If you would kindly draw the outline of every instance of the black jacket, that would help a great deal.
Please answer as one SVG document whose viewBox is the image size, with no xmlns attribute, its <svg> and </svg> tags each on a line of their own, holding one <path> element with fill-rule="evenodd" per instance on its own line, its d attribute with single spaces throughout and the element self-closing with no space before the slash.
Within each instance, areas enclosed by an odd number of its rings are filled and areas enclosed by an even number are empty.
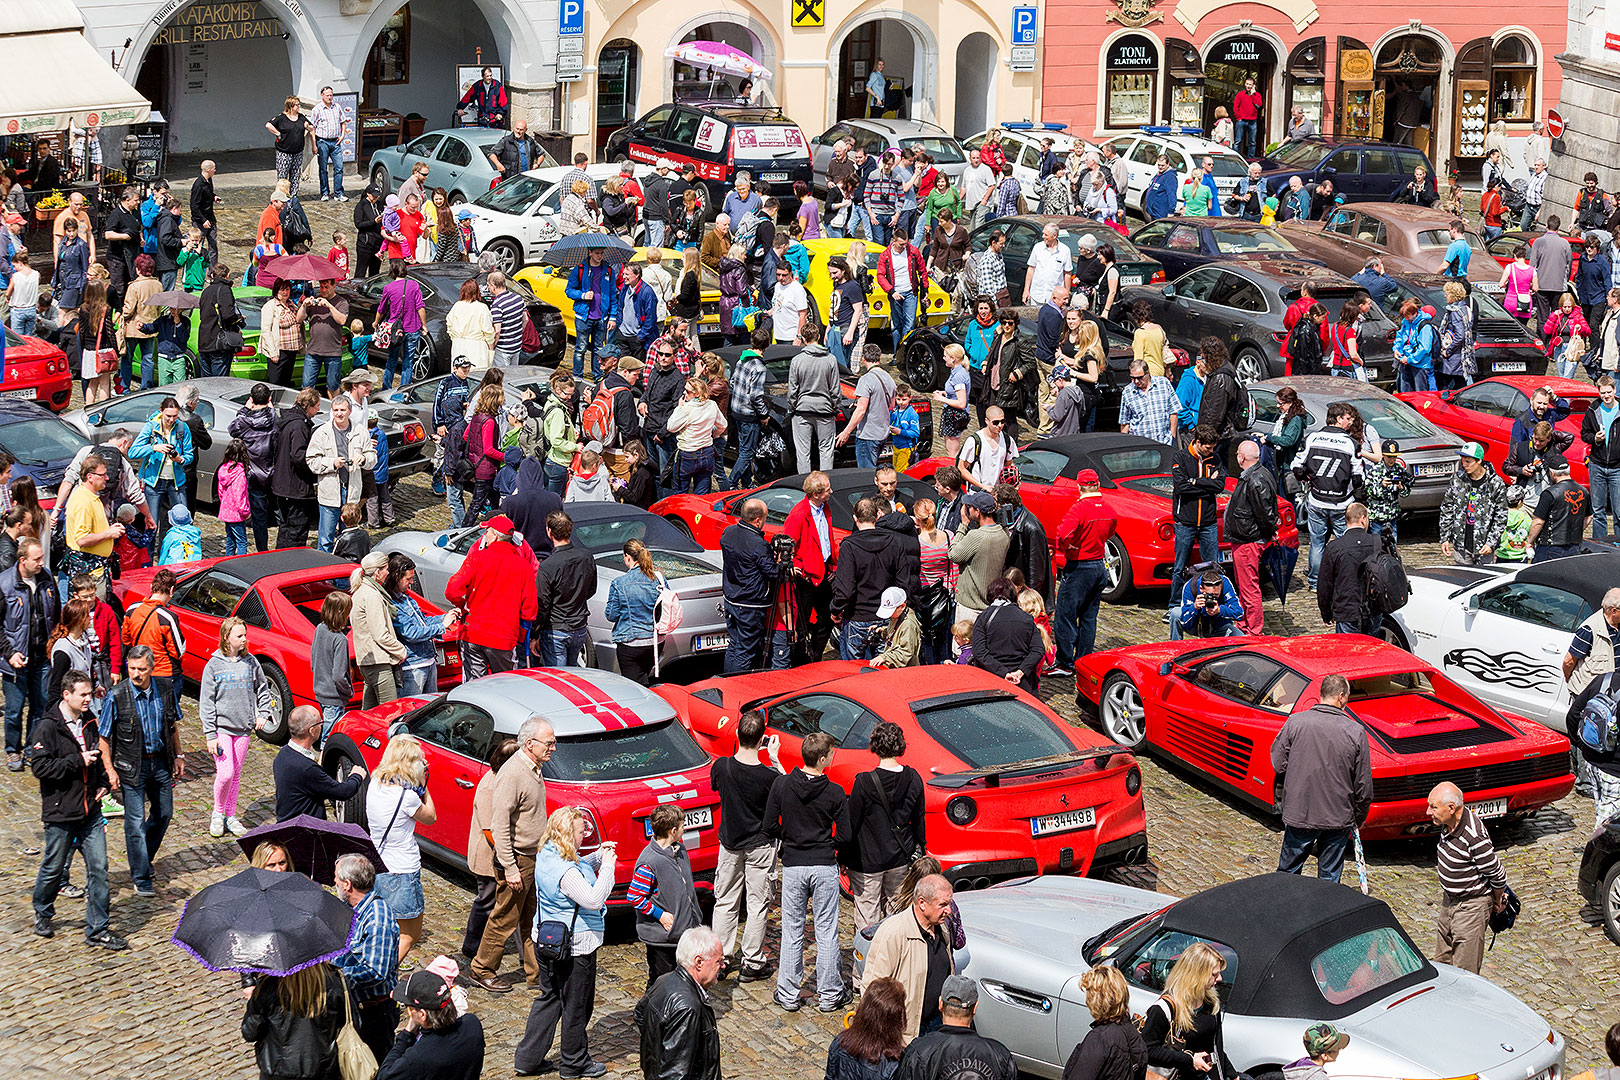
<svg viewBox="0 0 1620 1080">
<path fill-rule="evenodd" d="M 1546 460 L 1551 457 L 1562 456 L 1573 442 L 1573 435 L 1566 431 L 1555 431 L 1551 442 L 1545 450 L 1538 450 L 1531 441 L 1526 440 L 1513 443 L 1505 460 L 1502 472 L 1503 478 L 1508 484 L 1533 482 L 1538 476 L 1525 476 L 1521 473 L 1525 467 L 1534 463 L 1543 464 L 1543 481 Z"/>
<path fill-rule="evenodd" d="M 1083 1040 L 1075 1047 L 1064 1068 L 1063 1080 L 1144 1080 L 1147 1066 L 1147 1048 L 1140 1031 L 1134 1022 L 1124 1020 L 1106 1023 L 1094 1021 Z"/>
<path fill-rule="evenodd" d="M 655 364 L 644 371 L 643 401 L 647 406 L 647 412 L 644 418 L 643 431 L 646 436 L 655 437 L 667 434 L 666 424 L 685 393 L 687 379 L 675 365 L 665 371 Z"/>
<path fill-rule="evenodd" d="M 232 286 L 227 282 L 211 282 L 201 291 L 198 318 L 197 342 L 199 350 L 205 353 L 219 351 L 219 336 L 223 330 L 240 330 L 244 320 L 237 310 Z"/>
<path fill-rule="evenodd" d="M 899 772 L 882 769 L 874 769 L 858 775 L 853 783 L 848 804 L 852 842 L 845 854 L 844 864 L 854 872 L 875 873 L 909 865 L 914 851 L 924 850 L 926 846 L 923 781 L 916 770 L 903 765 Z M 884 787 L 881 796 L 876 786 L 880 784 Z"/>
<path fill-rule="evenodd" d="M 640 1063 L 645 1080 L 720 1080 L 720 1046 L 716 1019 L 712 1006 L 691 976 L 681 967 L 659 978 L 635 1007 L 634 1016 L 640 1035 Z"/>
<path fill-rule="evenodd" d="M 1611 466 L 1620 464 L 1620 417 L 1605 433 L 1602 442 L 1597 439 L 1599 402 L 1594 402 L 1583 415 L 1580 436 L 1582 440 L 1588 447 L 1588 464 Z"/>
<path fill-rule="evenodd" d="M 1245 394 L 1230 364 L 1223 363 L 1221 367 L 1209 375 L 1205 382 L 1199 406 L 1199 422 L 1210 424 L 1222 438 L 1230 437 L 1236 430 L 1238 415 L 1242 407 Z"/>
<path fill-rule="evenodd" d="M 891 533 L 899 538 L 907 579 L 913 583 L 909 588 L 921 589 L 921 551 L 919 533 L 915 520 L 908 514 L 898 510 L 881 514 L 876 523 L 877 529 Z"/>
<path fill-rule="evenodd" d="M 823 775 L 812 775 L 799 768 L 774 781 L 766 803 L 762 827 L 768 838 L 781 841 L 781 859 L 784 866 L 835 865 L 838 860 L 838 850 L 848 844 L 850 833 L 847 799 L 843 790 Z"/>
<path fill-rule="evenodd" d="M 316 762 L 309 759 L 294 746 L 288 743 L 279 751 L 273 761 L 273 772 L 275 783 L 275 808 L 278 821 L 285 821 L 302 814 L 308 814 L 322 819 L 326 818 L 325 801 L 342 802 L 354 797 L 366 782 L 364 776 L 352 775 L 336 781 Z"/>
<path fill-rule="evenodd" d="M 200 228 L 204 222 L 212 223 L 216 221 L 215 206 L 216 199 L 213 180 L 200 176 L 194 182 L 190 191 L 189 210 L 191 223 Z"/>
<path fill-rule="evenodd" d="M 376 253 L 382 246 L 379 205 L 363 195 L 357 200 L 352 217 L 356 232 L 356 249 L 359 254 Z"/>
<path fill-rule="evenodd" d="M 1002 408 L 1008 419 L 1032 422 L 1038 419 L 1039 371 L 1033 354 L 1017 334 L 1010 338 L 1000 335 L 990 357 L 985 362 L 985 392 L 989 394 L 988 370 L 999 360 L 1001 364 L 1001 385 L 993 394 L 992 403 Z"/>
<path fill-rule="evenodd" d="M 1217 495 L 1225 491 L 1225 478 L 1221 464 L 1212 456 L 1202 459 L 1194 457 L 1188 450 L 1177 450 L 1174 455 L 1172 466 L 1172 516 L 1177 523 L 1197 527 L 1212 525 L 1216 522 L 1217 506 Z"/>
<path fill-rule="evenodd" d="M 526 458 L 519 467 L 517 490 L 502 500 L 501 510 L 513 523 L 542 562 L 550 556 L 553 546 L 545 526 L 546 519 L 551 512 L 564 509 L 562 497 L 543 486 L 541 462 L 533 458 Z"/>
<path fill-rule="evenodd" d="M 738 521 L 722 532 L 720 544 L 723 563 L 724 595 L 727 602 L 745 607 L 764 608 L 772 604 L 776 583 L 776 565 L 768 542 L 759 530 Z"/>
<path fill-rule="evenodd" d="M 335 967 L 327 967 L 325 1010 L 316 1019 L 288 1014 L 280 1006 L 278 976 L 266 976 L 259 979 L 249 1000 L 241 1024 L 242 1038 L 255 1044 L 255 1059 L 261 1076 L 302 1080 L 339 1080 L 336 1045 L 337 1034 L 345 1024 L 345 980 Z"/>
<path fill-rule="evenodd" d="M 1234 545 L 1269 541 L 1276 535 L 1279 523 L 1276 482 L 1272 472 L 1262 464 L 1256 463 L 1243 472 L 1228 502 L 1225 519 L 1225 538 Z"/>
<path fill-rule="evenodd" d="M 971 1027 L 943 1026 L 918 1038 L 906 1046 L 893 1080 L 933 1080 L 938 1077 L 973 1077 L 977 1080 L 1016 1080 L 1017 1070 L 1010 1052 L 1000 1041 L 981 1036 Z"/>
<path fill-rule="evenodd" d="M 894 532 L 874 527 L 867 529 L 856 529 L 838 548 L 837 569 L 834 573 L 831 611 L 844 620 L 869 622 L 878 619 L 877 612 L 883 591 L 891 586 L 903 589 L 910 595 L 916 592 L 919 584 L 903 538 Z"/>
<path fill-rule="evenodd" d="M 1367 617 L 1369 600 L 1364 565 L 1378 552 L 1380 540 L 1364 528 L 1350 528 L 1325 546 L 1319 571 L 1317 592 L 1320 612 L 1324 621 L 1354 623 Z"/>
<path fill-rule="evenodd" d="M 17 541 L 4 531 L 0 529 L 0 572 L 10 569 L 18 560 Z"/>
<path fill-rule="evenodd" d="M 43 824 L 80 824 L 93 813 L 99 814 L 99 793 L 110 787 L 104 763 L 99 757 L 90 765 L 85 765 L 80 744 L 73 736 L 63 716 L 64 704 L 58 700 L 34 725 L 29 735 L 28 759 L 33 776 L 40 781 Z M 95 749 L 99 737 L 94 717 L 87 714 L 84 723 L 84 746 Z"/>
<path fill-rule="evenodd" d="M 144 737 L 135 700 L 135 687 L 129 679 L 124 679 L 113 688 L 114 714 L 102 736 L 107 739 L 111 751 L 112 765 L 123 785 L 138 783 L 144 752 Z M 151 688 L 153 701 L 158 705 L 164 719 L 165 741 L 164 752 L 172 774 L 179 742 L 179 713 L 174 700 L 154 683 Z"/>
<path fill-rule="evenodd" d="M 1024 672 L 1019 686 L 1033 694 L 1036 689 L 1039 664 L 1045 654 L 1044 640 L 1033 618 L 1018 605 L 999 600 L 983 610 L 974 621 L 971 639 L 973 664 L 998 676 L 1004 676 L 1015 669 Z"/>
<path fill-rule="evenodd" d="M 666 221 L 670 220 L 670 180 L 654 173 L 640 181 L 644 199 L 643 212 L 645 219 Z"/>
<path fill-rule="evenodd" d="M 314 498 L 315 477 L 307 462 L 305 454 L 315 425 L 302 408 L 294 405 L 283 409 L 278 419 L 275 441 L 275 459 L 271 489 L 278 497 L 301 500 Z"/>
<path fill-rule="evenodd" d="M 657 479 L 653 468 L 644 461 L 626 477 L 621 499 L 622 503 L 648 509 L 657 499 Z"/>
<path fill-rule="evenodd" d="M 532 136 L 520 137 L 513 132 L 509 132 L 490 149 L 489 153 L 498 159 L 507 177 L 515 175 L 520 171 L 520 147 L 527 143 L 529 156 L 528 163 L 531 169 L 542 167 L 545 160 L 539 142 Z"/>
<path fill-rule="evenodd" d="M 625 378 L 616 372 L 602 379 L 601 390 L 623 389 L 629 392 L 616 394 L 613 399 L 613 417 L 618 446 L 643 437 L 641 419 L 637 408 L 638 400 L 634 389 Z"/>
<path fill-rule="evenodd" d="M 1008 567 L 1017 567 L 1023 575 L 1026 585 L 1040 593 L 1048 605 L 1052 603 L 1051 584 L 1051 551 L 1048 538 L 1038 518 L 1024 506 L 1012 507 L 1012 514 L 1004 514 L 1002 522 L 1009 532 L 1010 542 L 1006 558 Z"/>
<path fill-rule="evenodd" d="M 230 422 L 229 435 L 244 442 L 248 449 L 247 476 L 251 487 L 261 490 L 268 488 L 275 469 L 276 451 L 277 416 L 273 408 L 269 407 L 259 409 L 243 407 Z"/>
<path fill-rule="evenodd" d="M 553 630 L 578 630 L 585 627 L 588 615 L 588 601 L 595 595 L 598 585 L 598 569 L 594 557 L 589 550 L 575 543 L 569 543 L 555 549 L 540 565 L 537 576 L 538 612 L 535 625 L 548 625 Z"/>
<path fill-rule="evenodd" d="M 484 1030 L 478 1016 L 469 1012 L 464 1014 L 447 1028 L 416 1032 L 403 1027 L 396 1033 L 393 1047 L 382 1061 L 375 1080 L 479 1080 L 483 1067 L 486 1047 Z"/>
<path fill-rule="evenodd" d="M 155 269 L 159 275 L 178 269 L 177 257 L 183 245 L 178 219 L 166 206 L 159 213 L 154 223 L 153 232 L 156 243 L 156 249 L 153 253 Z"/>
</svg>

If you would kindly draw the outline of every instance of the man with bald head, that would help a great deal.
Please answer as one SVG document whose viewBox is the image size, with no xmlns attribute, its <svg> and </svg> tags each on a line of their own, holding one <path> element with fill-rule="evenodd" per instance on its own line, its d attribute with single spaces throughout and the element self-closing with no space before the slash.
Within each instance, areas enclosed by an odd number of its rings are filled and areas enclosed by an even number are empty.
<svg viewBox="0 0 1620 1080">
<path fill-rule="evenodd" d="M 1260 558 L 1265 546 L 1275 538 L 1279 525 L 1276 482 L 1271 470 L 1261 463 L 1258 443 L 1246 439 L 1239 444 L 1236 457 L 1241 477 L 1228 502 L 1225 518 L 1225 535 L 1233 546 L 1234 583 L 1244 612 L 1238 620 L 1238 628 L 1242 634 L 1259 635 L 1264 634 L 1264 619 L 1260 581 Z"/>
<path fill-rule="evenodd" d="M 1508 895 L 1505 872 L 1482 820 L 1466 804 L 1461 790 L 1452 782 L 1443 782 L 1432 788 L 1427 801 L 1427 815 L 1442 833 L 1437 849 L 1437 868 L 1443 895 L 1437 921 L 1437 947 L 1432 959 L 1478 973 L 1481 968 L 1491 913 L 1503 910 Z"/>
<path fill-rule="evenodd" d="M 946 920 L 953 901 L 953 887 L 944 876 L 936 874 L 923 877 L 915 888 L 912 905 L 883 919 L 874 935 L 862 976 L 864 985 L 877 978 L 892 977 L 905 986 L 907 1010 L 904 1040 L 908 1044 L 922 1032 L 940 1026 L 939 1000 L 945 979 L 952 974 L 952 931 Z"/>
<path fill-rule="evenodd" d="M 491 839 L 495 852 L 497 888 L 495 905 L 486 924 L 479 950 L 467 973 L 470 982 L 493 993 L 508 993 L 513 986 L 497 973 L 510 935 L 518 932 L 523 966 L 529 987 L 538 987 L 539 970 L 531 935 L 538 901 L 534 881 L 535 858 L 545 836 L 548 817 L 542 769 L 558 745 L 552 724 L 542 716 L 532 715 L 518 730 L 519 747 L 495 777 L 491 803 Z"/>
<path fill-rule="evenodd" d="M 763 666 L 768 633 L 768 616 L 775 598 L 778 579 L 776 563 L 763 533 L 766 511 L 764 501 L 750 498 L 741 506 L 739 520 L 724 531 L 721 538 L 724 605 L 728 634 L 723 670 L 728 674 L 753 670 Z"/>
</svg>

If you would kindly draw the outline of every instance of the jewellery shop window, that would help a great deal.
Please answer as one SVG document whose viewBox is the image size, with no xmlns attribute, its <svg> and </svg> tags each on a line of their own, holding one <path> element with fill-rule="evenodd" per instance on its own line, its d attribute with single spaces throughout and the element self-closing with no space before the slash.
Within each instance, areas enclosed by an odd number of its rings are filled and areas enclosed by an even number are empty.
<svg viewBox="0 0 1620 1080">
<path fill-rule="evenodd" d="M 1108 85 L 1105 124 L 1108 129 L 1129 129 L 1153 124 L 1159 57 L 1157 41 L 1144 35 L 1126 35 L 1116 40 L 1109 46 L 1106 56 Z"/>
<path fill-rule="evenodd" d="M 1536 116 L 1536 99 L 1535 86 L 1537 59 L 1534 47 L 1527 39 L 1519 35 L 1507 35 L 1492 46 L 1491 113 L 1493 119 L 1502 119 L 1511 122 L 1530 122 Z"/>
</svg>

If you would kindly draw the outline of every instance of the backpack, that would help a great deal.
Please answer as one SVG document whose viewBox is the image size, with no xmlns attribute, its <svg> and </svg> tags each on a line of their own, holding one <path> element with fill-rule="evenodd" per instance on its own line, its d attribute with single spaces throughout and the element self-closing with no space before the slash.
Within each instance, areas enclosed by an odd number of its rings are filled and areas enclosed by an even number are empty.
<svg viewBox="0 0 1620 1080">
<path fill-rule="evenodd" d="M 293 196 L 284 204 L 279 217 L 279 222 L 282 230 L 284 247 L 289 249 L 298 245 L 307 245 L 312 238 L 312 231 L 308 218 L 297 197 Z"/>
<path fill-rule="evenodd" d="M 1386 540 L 1364 566 L 1369 610 L 1373 615 L 1386 615 L 1400 610 L 1410 599 L 1410 587 L 1404 567 L 1392 541 Z"/>
<path fill-rule="evenodd" d="M 460 484 L 472 483 L 475 476 L 475 464 L 473 460 L 468 439 L 470 420 L 459 420 L 448 427 L 444 439 L 444 469 L 447 476 L 454 482 Z"/>
<path fill-rule="evenodd" d="M 1231 399 L 1227 409 L 1227 415 L 1230 419 L 1231 429 L 1235 432 L 1247 431 L 1251 421 L 1251 405 L 1247 392 L 1230 367 L 1224 364 L 1218 375 L 1231 381 Z M 1308 322 L 1303 318 L 1300 322 Z"/>
<path fill-rule="evenodd" d="M 680 627 L 683 623 L 684 613 L 679 597 L 670 586 L 665 576 L 661 573 L 657 576 L 658 596 L 655 606 L 655 631 L 660 636 L 667 636 Z"/>
<path fill-rule="evenodd" d="M 613 446 L 617 440 L 614 399 L 617 394 L 626 391 L 627 387 L 601 388 L 584 411 L 581 422 L 583 438 L 587 441 L 598 441 L 604 448 Z"/>
<path fill-rule="evenodd" d="M 1586 756 L 1604 762 L 1615 761 L 1617 747 L 1620 743 L 1620 705 L 1612 674 L 1603 678 L 1603 688 L 1592 695 L 1582 708 L 1572 732 L 1579 747 Z"/>
</svg>

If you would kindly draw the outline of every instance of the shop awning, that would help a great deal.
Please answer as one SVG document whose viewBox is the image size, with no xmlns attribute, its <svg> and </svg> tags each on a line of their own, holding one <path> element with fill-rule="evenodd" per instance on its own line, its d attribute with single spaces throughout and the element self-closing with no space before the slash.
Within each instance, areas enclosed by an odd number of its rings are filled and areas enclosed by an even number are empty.
<svg viewBox="0 0 1620 1080">
<path fill-rule="evenodd" d="M 0 7 L 0 71 L 5 72 L 7 90 L 0 98 L 0 134 L 12 135 L 63 130 L 70 125 L 120 126 L 146 121 L 151 107 L 90 44 L 83 34 L 84 22 L 72 0 L 6 0 Z"/>
</svg>

